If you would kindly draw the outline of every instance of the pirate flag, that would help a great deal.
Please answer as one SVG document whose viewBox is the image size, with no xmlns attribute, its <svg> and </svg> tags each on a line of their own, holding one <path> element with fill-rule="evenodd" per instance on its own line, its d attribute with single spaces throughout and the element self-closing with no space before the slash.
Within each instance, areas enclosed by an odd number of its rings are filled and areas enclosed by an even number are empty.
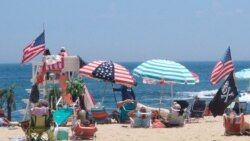
<svg viewBox="0 0 250 141">
<path fill-rule="evenodd" d="M 209 106 L 210 109 L 214 117 L 218 116 L 216 115 L 221 115 L 223 114 L 225 109 L 233 102 L 237 95 L 237 90 L 234 79 L 233 75 L 233 71 L 232 73 L 230 73 L 226 80 L 220 88 L 212 100 L 210 101 Z"/>
</svg>

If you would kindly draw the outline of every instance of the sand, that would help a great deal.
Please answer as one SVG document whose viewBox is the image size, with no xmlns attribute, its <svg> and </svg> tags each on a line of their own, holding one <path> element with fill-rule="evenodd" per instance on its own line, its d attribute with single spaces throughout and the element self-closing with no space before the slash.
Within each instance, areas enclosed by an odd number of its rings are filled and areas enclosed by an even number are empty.
<svg viewBox="0 0 250 141">
<path fill-rule="evenodd" d="M 239 136 L 224 136 L 223 118 L 220 116 L 215 117 L 217 118 L 211 117 L 205 117 L 195 122 L 185 124 L 185 127 L 171 128 L 158 128 L 160 129 L 150 128 L 145 129 L 143 128 L 131 128 L 129 124 L 111 124 L 97 125 L 98 131 L 97 131 L 95 140 L 98 141 L 167 141 L 165 140 L 172 141 L 250 141 L 250 136 L 243 135 Z M 1 141 L 7 141 L 11 138 L 25 136 L 21 128 L 9 129 L 5 127 L 1 127 L 0 130 Z M 246 121 L 250 121 L 250 115 L 245 116 Z M 71 132 L 70 135 L 71 137 Z"/>
</svg>

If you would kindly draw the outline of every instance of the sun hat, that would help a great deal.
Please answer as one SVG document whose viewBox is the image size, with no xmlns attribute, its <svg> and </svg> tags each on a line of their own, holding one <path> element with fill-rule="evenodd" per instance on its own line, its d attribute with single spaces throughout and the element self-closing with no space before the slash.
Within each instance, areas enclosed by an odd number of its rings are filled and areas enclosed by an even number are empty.
<svg viewBox="0 0 250 141">
<path fill-rule="evenodd" d="M 171 106 L 172 110 L 176 111 L 180 111 L 181 107 L 180 104 L 179 104 L 176 102 L 175 101 L 172 107 Z"/>
</svg>

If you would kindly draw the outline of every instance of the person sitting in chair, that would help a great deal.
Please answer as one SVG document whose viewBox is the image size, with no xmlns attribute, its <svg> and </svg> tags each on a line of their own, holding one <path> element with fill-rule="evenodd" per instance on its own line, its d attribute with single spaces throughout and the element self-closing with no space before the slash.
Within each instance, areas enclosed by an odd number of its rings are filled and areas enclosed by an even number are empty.
<svg viewBox="0 0 250 141">
<path fill-rule="evenodd" d="M 153 110 L 152 113 L 152 128 L 165 128 L 166 127 L 165 124 L 162 123 L 160 115 L 158 110 Z"/>
<path fill-rule="evenodd" d="M 183 126 L 184 124 L 184 120 L 183 111 L 181 111 L 181 106 L 176 102 L 174 102 L 172 108 L 171 106 L 170 112 L 167 118 L 167 126 L 171 127 L 172 126 Z"/>
<path fill-rule="evenodd" d="M 132 124 L 131 123 L 132 127 L 136 128 L 140 128 L 141 127 L 146 128 L 150 127 L 151 123 L 151 114 L 152 116 L 151 112 L 147 112 L 146 108 L 144 107 L 142 107 L 138 110 L 136 110 L 129 112 L 129 115 L 132 119 L 131 118 L 132 122 L 131 120 Z"/>
<path fill-rule="evenodd" d="M 246 122 L 244 116 L 244 114 L 237 115 L 237 114 L 233 109 L 228 115 L 226 114 L 223 115 L 224 119 L 224 124 L 223 124 L 225 128 L 225 134 L 227 135 L 238 134 L 242 134 L 248 132 L 249 132 L 250 128 L 250 127 L 249 123 Z"/>
</svg>

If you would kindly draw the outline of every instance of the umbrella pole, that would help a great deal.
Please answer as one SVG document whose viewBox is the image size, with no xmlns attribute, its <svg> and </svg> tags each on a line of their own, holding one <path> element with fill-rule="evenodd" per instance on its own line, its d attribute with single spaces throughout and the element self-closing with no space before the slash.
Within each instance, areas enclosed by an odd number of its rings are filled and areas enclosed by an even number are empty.
<svg viewBox="0 0 250 141">
<path fill-rule="evenodd" d="M 103 93 L 102 101 L 101 104 L 103 104 L 105 95 L 106 95 L 107 82 L 108 81 L 105 81 L 105 85 Z"/>
<path fill-rule="evenodd" d="M 159 110 L 159 114 L 160 112 L 160 110 L 162 103 L 163 90 L 163 84 L 161 84 L 160 99 Z"/>
<path fill-rule="evenodd" d="M 171 96 L 171 106 L 173 102 L 173 84 L 170 84 Z"/>
<path fill-rule="evenodd" d="M 113 90 L 114 99 L 115 99 L 116 106 L 118 109 L 118 106 L 116 96 L 114 91 Z M 113 82 L 112 84 L 112 89 L 113 87 Z"/>
</svg>

